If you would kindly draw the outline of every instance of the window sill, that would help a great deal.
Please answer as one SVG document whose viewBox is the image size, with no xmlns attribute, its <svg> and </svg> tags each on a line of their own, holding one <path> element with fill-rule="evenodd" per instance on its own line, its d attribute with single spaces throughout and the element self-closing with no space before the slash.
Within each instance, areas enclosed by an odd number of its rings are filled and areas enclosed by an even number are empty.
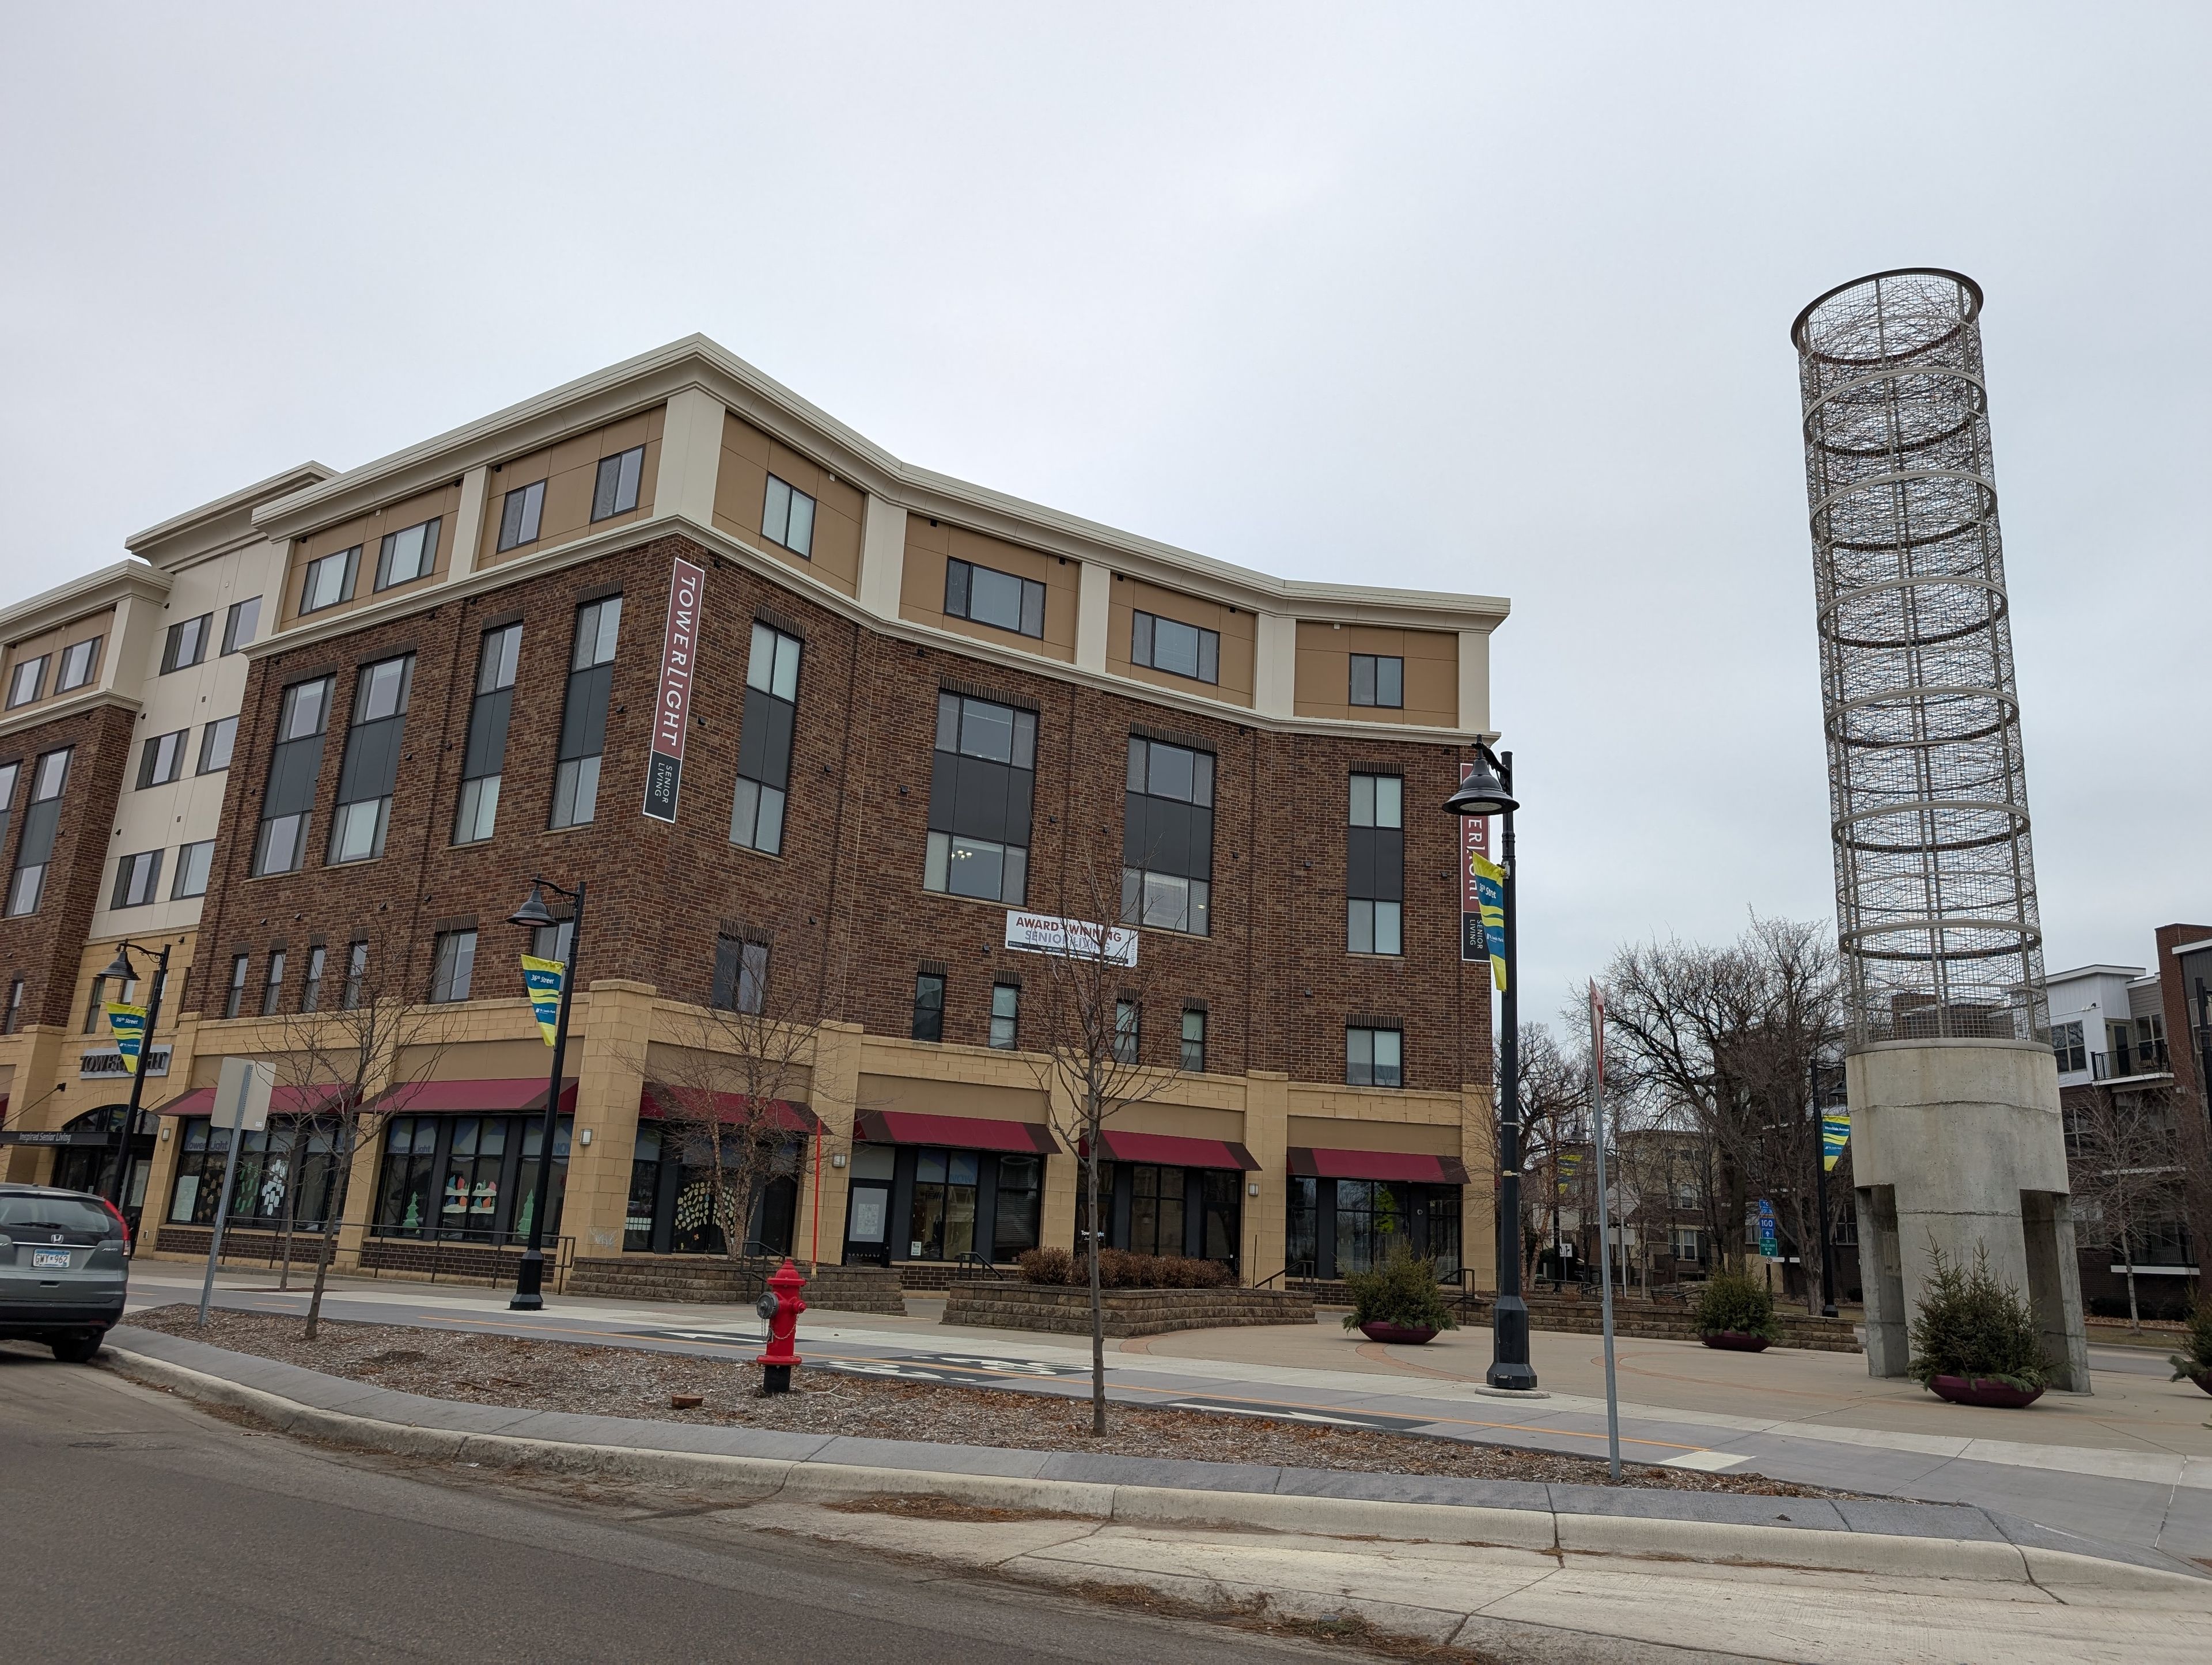
<svg viewBox="0 0 2212 1665">
<path fill-rule="evenodd" d="M 1403 953 L 1388 954 L 1367 951 L 1346 950 L 1347 957 L 1358 960 L 1404 964 L 1407 957 Z"/>
<path fill-rule="evenodd" d="M 1012 902 L 969 896 L 963 893 L 932 890 L 924 885 L 919 893 L 925 897 L 999 910 L 1020 910 L 1028 908 L 1026 902 Z"/>
</svg>

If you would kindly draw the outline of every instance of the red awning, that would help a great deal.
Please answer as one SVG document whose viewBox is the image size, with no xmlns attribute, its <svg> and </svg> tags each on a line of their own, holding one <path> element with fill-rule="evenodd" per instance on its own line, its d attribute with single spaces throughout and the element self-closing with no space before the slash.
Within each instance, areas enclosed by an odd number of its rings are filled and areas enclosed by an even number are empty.
<svg viewBox="0 0 2212 1665">
<path fill-rule="evenodd" d="M 638 1114 L 642 1120 L 661 1120 L 672 1115 L 682 1120 L 692 1115 L 681 1091 L 659 1084 L 647 1083 L 641 1092 Z M 806 1106 L 778 1100 L 769 1102 L 765 1115 L 758 1118 L 763 1124 L 783 1131 L 811 1135 L 821 1129 L 821 1121 Z M 752 1119 L 748 1114 L 749 1099 L 744 1094 L 717 1093 L 714 1095 L 717 1121 L 726 1124 L 740 1124 Z"/>
<path fill-rule="evenodd" d="M 270 1109 L 275 1114 L 312 1114 L 319 1112 L 339 1096 L 337 1088 L 326 1086 L 311 1088 L 280 1084 L 272 1089 Z M 211 1115 L 217 1090 L 211 1086 L 192 1090 L 159 1106 L 152 1114 L 189 1117 Z"/>
<path fill-rule="evenodd" d="M 548 1085 L 545 1076 L 471 1079 L 434 1079 L 404 1085 L 384 1096 L 371 1107 L 377 1112 L 417 1114 L 454 1113 L 543 1113 Z M 573 1077 L 563 1083 L 559 1113 L 574 1114 L 578 1084 Z"/>
<path fill-rule="evenodd" d="M 911 1145 L 1057 1154 L 1060 1149 L 1048 1128 L 1042 1125 L 1009 1121 L 890 1111 L 863 1111 L 856 1119 L 856 1136 L 861 1143 Z"/>
<path fill-rule="evenodd" d="M 1257 1171 L 1260 1164 L 1240 1142 L 1107 1129 L 1102 1131 L 1101 1143 L 1108 1158 L 1119 1161 L 1206 1169 Z"/>
<path fill-rule="evenodd" d="M 1295 1147 L 1287 1151 L 1288 1171 L 1294 1176 L 1307 1176 L 1411 1182 L 1463 1186 L 1470 1182 L 1465 1165 L 1458 1158 L 1414 1153 Z"/>
</svg>

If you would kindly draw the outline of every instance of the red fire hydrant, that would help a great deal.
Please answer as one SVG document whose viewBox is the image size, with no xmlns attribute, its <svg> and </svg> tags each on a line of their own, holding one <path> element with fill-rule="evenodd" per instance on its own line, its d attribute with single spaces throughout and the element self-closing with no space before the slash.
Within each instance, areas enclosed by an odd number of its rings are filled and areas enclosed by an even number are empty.
<svg viewBox="0 0 2212 1665">
<path fill-rule="evenodd" d="M 763 1370 L 763 1391 L 773 1395 L 790 1390 L 792 1370 L 804 1362 L 794 1348 L 797 1322 L 807 1306 L 799 1293 L 806 1282 L 788 1257 L 779 1270 L 768 1279 L 768 1287 L 757 1303 L 757 1310 L 769 1326 L 769 1349 L 755 1360 Z"/>
</svg>

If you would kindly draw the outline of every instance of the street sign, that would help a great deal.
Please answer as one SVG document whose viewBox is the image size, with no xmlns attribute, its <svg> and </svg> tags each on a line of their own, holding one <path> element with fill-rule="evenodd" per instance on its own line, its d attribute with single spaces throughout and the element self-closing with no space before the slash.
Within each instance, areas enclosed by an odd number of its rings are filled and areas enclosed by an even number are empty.
<svg viewBox="0 0 2212 1665">
<path fill-rule="evenodd" d="M 1778 1258 L 1777 1224 L 1771 1202 L 1764 1198 L 1757 1202 L 1757 1227 L 1760 1254 L 1766 1258 Z"/>
</svg>

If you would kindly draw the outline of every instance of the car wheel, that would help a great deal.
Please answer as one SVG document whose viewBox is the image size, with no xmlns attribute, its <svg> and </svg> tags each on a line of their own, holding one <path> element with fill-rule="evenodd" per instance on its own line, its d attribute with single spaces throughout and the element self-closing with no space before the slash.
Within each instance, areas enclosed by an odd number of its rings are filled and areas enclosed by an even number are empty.
<svg viewBox="0 0 2212 1665">
<path fill-rule="evenodd" d="M 98 1335 L 54 1340 L 49 1344 L 56 1358 L 64 1364 L 88 1364 L 100 1351 L 101 1338 Z"/>
</svg>

